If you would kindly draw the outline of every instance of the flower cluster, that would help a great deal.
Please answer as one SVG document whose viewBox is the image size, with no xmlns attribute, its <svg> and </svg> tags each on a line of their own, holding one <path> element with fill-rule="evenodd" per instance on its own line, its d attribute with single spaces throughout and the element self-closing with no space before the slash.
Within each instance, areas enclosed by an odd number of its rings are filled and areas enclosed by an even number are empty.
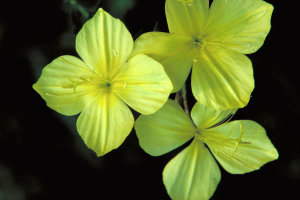
<svg viewBox="0 0 300 200">
<path fill-rule="evenodd" d="M 181 200 L 209 199 L 213 194 L 221 178 L 220 170 L 215 159 L 228 173 L 241 174 L 256 170 L 266 163 L 278 158 L 277 151 L 268 138 L 265 129 L 256 122 L 248 120 L 228 121 L 237 110 L 247 105 L 254 87 L 253 69 L 250 59 L 244 55 L 256 52 L 262 45 L 270 29 L 270 22 L 273 6 L 261 0 L 214 0 L 210 5 L 208 0 L 166 0 L 165 10 L 170 33 L 156 32 L 144 33 L 134 42 L 131 35 L 122 22 L 101 9 L 85 24 L 76 37 L 76 50 L 80 58 L 69 55 L 62 56 L 55 59 L 43 69 L 42 75 L 33 87 L 46 102 L 49 107 L 64 115 L 75 115 L 80 113 L 77 123 L 77 130 L 87 146 L 101 156 L 119 147 L 134 127 L 141 147 L 150 155 L 157 156 L 164 154 L 190 141 L 188 146 L 167 164 L 163 172 L 163 181 L 168 193 L 172 199 Z M 197 102 L 191 110 L 191 117 L 177 103 L 169 98 L 170 93 L 179 91 L 185 83 L 190 71 L 192 92 Z M 141 114 L 134 124 L 134 118 L 128 106 Z"/>
</svg>

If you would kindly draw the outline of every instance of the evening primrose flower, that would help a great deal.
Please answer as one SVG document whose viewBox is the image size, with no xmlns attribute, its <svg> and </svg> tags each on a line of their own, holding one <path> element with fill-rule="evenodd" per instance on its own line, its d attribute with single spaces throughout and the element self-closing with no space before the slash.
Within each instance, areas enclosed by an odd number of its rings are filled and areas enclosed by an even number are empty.
<svg viewBox="0 0 300 200">
<path fill-rule="evenodd" d="M 134 120 L 133 116 L 127 105 L 139 112 L 143 114 L 151 114 L 158 110 L 167 100 L 172 88 L 172 84 L 164 70 L 162 65 L 149 57 L 142 54 L 135 55 L 128 60 L 133 48 L 133 40 L 131 35 L 121 21 L 114 18 L 100 8 L 92 19 L 86 22 L 76 37 L 76 50 L 81 59 L 68 55 L 62 56 L 54 60 L 44 68 L 41 76 L 37 82 L 32 86 L 41 96 L 46 102 L 49 107 L 62 114 L 70 116 L 80 113 L 77 123 L 77 130 L 88 147 L 95 151 L 99 157 L 120 146 L 133 128 Z"/>
<path fill-rule="evenodd" d="M 145 33 L 138 38 L 135 44 L 133 55 L 143 53 L 152 57 L 162 63 L 173 84 L 173 92 L 178 91 L 183 85 L 192 69 L 191 84 L 193 93 L 196 99 L 201 103 L 215 109 L 222 110 L 233 108 L 238 108 L 246 106 L 249 101 L 251 93 L 254 88 L 254 82 L 252 65 L 250 60 L 244 54 L 248 54 L 256 52 L 262 45 L 270 29 L 270 20 L 273 9 L 273 6 L 261 0 L 214 0 L 209 9 L 209 0 L 166 0 L 165 10 L 170 33 L 156 32 Z"/>
<path fill-rule="evenodd" d="M 163 181 L 168 193 L 173 200 L 196 200 L 209 199 L 213 194 L 221 178 L 220 170 L 215 160 L 215 158 L 227 172 L 234 174 L 241 174 L 253 171 L 258 169 L 263 165 L 278 158 L 278 153 L 267 136 L 264 128 L 256 122 L 248 120 L 240 120 L 227 123 L 232 115 L 236 112 L 236 109 L 230 109 L 222 111 L 215 110 L 198 102 L 191 110 L 191 119 L 175 101 L 169 100 L 159 111 L 151 115 L 146 116 L 141 115 L 136 121 L 135 128 L 139 141 L 141 147 L 149 154 L 153 156 L 159 156 L 168 152 L 180 146 L 192 138 L 192 142 L 181 152 L 167 164 L 163 172 Z"/>
</svg>

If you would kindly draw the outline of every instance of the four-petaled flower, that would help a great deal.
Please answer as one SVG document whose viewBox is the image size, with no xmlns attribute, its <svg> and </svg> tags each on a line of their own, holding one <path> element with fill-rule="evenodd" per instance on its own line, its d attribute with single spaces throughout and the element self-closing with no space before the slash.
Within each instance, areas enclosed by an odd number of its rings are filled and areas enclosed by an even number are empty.
<svg viewBox="0 0 300 200">
<path fill-rule="evenodd" d="M 192 67 L 191 83 L 194 96 L 201 103 L 215 109 L 226 110 L 226 109 L 243 107 L 247 105 L 254 87 L 253 71 L 251 61 L 243 54 L 248 54 L 256 52 L 262 45 L 270 29 L 270 20 L 273 9 L 273 6 L 261 0 L 214 0 L 209 9 L 209 0 L 196 0 L 192 1 L 178 0 L 166 0 L 165 10 L 170 33 L 155 32 L 145 33 L 137 39 L 134 49 L 133 54 L 143 53 L 152 57 L 162 63 L 173 84 L 173 92 L 178 91 L 182 86 L 186 80 Z"/>
<path fill-rule="evenodd" d="M 139 141 L 141 147 L 148 153 L 153 156 L 158 156 L 166 153 L 178 147 L 193 138 L 191 144 L 187 147 L 167 164 L 163 172 L 163 181 L 170 197 L 175 200 L 188 200 L 209 199 L 213 194 L 221 178 L 220 170 L 216 162 L 211 154 L 212 153 L 225 170 L 233 174 L 242 174 L 256 170 L 266 163 L 278 158 L 278 152 L 267 137 L 265 129 L 254 121 L 244 120 L 234 121 L 227 123 L 232 115 L 236 112 L 236 109 L 230 109 L 222 111 L 218 111 L 197 102 L 191 112 L 191 118 L 186 114 L 178 104 L 170 99 L 159 111 L 151 115 L 142 115 L 136 120 L 135 128 Z M 207 145 L 211 151 L 206 148 Z"/>
<path fill-rule="evenodd" d="M 49 107 L 64 115 L 75 115 L 81 112 L 77 122 L 77 128 L 79 133 L 88 147 L 94 150 L 99 157 L 120 146 L 133 128 L 134 120 L 133 116 L 127 105 L 139 112 L 143 114 L 150 114 L 156 112 L 166 102 L 173 87 L 171 82 L 164 70 L 162 65 L 148 56 L 141 54 L 135 55 L 128 60 L 132 51 L 133 45 L 133 40 L 131 35 L 121 21 L 112 17 L 107 13 L 100 8 L 93 18 L 87 21 L 76 37 L 76 49 L 81 59 L 68 55 L 57 58 L 44 68 L 41 76 L 37 82 L 33 87 L 41 96 L 46 102 Z"/>
</svg>

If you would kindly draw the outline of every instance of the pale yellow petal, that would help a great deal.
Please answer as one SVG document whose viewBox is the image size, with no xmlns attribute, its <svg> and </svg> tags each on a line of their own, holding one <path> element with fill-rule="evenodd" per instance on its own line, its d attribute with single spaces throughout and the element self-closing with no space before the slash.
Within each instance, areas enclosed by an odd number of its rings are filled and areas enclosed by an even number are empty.
<svg viewBox="0 0 300 200">
<path fill-rule="evenodd" d="M 188 147 L 181 152 L 167 164 L 163 172 L 163 181 L 168 193 L 173 200 L 206 200 L 210 198 L 214 193 L 216 189 L 221 178 L 220 170 L 216 162 L 212 156 L 203 143 L 195 139 Z"/>
<path fill-rule="evenodd" d="M 137 111 L 143 114 L 151 114 L 155 112 L 165 104 L 173 88 L 171 82 L 164 69 L 162 65 L 153 59 L 147 56 L 142 54 L 138 54 L 128 61 L 128 62 L 114 78 L 112 84 L 113 91 L 123 100 L 131 107 Z"/>
<path fill-rule="evenodd" d="M 87 146 L 91 149 L 96 152 L 99 157 L 119 147 L 123 142 L 131 131 L 133 126 L 134 120 L 133 116 L 130 110 L 125 103 L 120 100 L 116 95 L 111 92 L 106 92 L 98 95 L 97 99 L 91 104 L 84 109 L 80 115 L 77 121 L 77 128 L 80 135 Z"/>
<path fill-rule="evenodd" d="M 212 42 L 217 43 L 223 47 L 232 49 L 240 52 L 246 54 L 252 53 L 258 50 L 263 44 L 266 37 L 269 32 L 271 26 L 270 21 L 273 9 L 273 6 L 261 0 L 214 0 L 211 7 L 206 31 L 205 32 L 206 37 Z"/>
<path fill-rule="evenodd" d="M 233 108 L 241 108 L 247 105 L 249 101 L 251 93 L 254 88 L 254 83 L 253 70 L 251 62 L 246 56 L 232 50 L 215 47 L 209 46 L 211 47 L 204 47 L 201 52 L 197 60 L 193 65 L 192 76 L 192 90 L 195 97 L 200 103 L 217 110 L 225 110 Z"/>
<path fill-rule="evenodd" d="M 192 65 L 193 53 L 193 41 L 191 37 L 186 37 L 173 34 L 158 32 L 151 32 L 141 35 L 135 42 L 134 48 L 132 56 L 139 54 L 144 54 L 149 56 L 162 64 L 167 74 L 170 78 L 172 82 L 173 86 L 173 92 L 178 91 L 182 87 L 188 76 Z"/>
<path fill-rule="evenodd" d="M 94 89 L 86 84 L 90 80 L 93 73 L 87 66 L 84 62 L 79 59 L 75 57 L 66 55 L 67 56 L 62 56 L 54 60 L 43 69 L 42 74 L 38 81 L 32 86 L 41 96 L 46 102 L 49 107 L 62 114 L 67 115 L 74 115 L 79 113 L 83 108 L 86 104 L 85 102 L 86 94 L 93 91 Z"/>
<path fill-rule="evenodd" d="M 205 25 L 207 21 L 209 10 L 209 0 L 198 0 L 190 1 L 170 0 L 166 1 L 165 9 L 168 25 L 170 33 L 174 33 L 182 35 L 186 35 L 194 37 L 203 34 L 203 30 Z"/>
<path fill-rule="evenodd" d="M 248 120 L 243 120 L 239 121 L 235 121 L 210 129 L 201 132 L 202 141 L 206 143 L 215 157 L 227 172 L 234 174 L 241 174 L 253 171 L 258 169 L 265 164 L 278 158 L 278 153 L 276 149 L 271 142 L 267 136 L 264 128 L 256 122 Z"/>
<path fill-rule="evenodd" d="M 189 117 L 177 103 L 170 99 L 162 108 L 155 113 L 150 115 L 142 115 L 136 120 L 135 127 L 136 133 L 139 140 L 139 143 L 143 150 L 153 156 L 158 156 L 166 153 L 180 146 L 186 142 L 193 137 L 197 130 Z"/>
<path fill-rule="evenodd" d="M 216 110 L 204 105 L 197 102 L 192 109 L 191 114 L 191 116 L 195 125 L 197 126 L 199 130 L 204 129 L 206 129 L 212 126 L 218 125 L 219 123 L 223 123 L 227 121 L 234 115 L 237 110 L 237 109 L 220 110 Z"/>
<path fill-rule="evenodd" d="M 126 61 L 131 53 L 133 46 L 133 40 L 131 35 L 123 23 L 118 19 L 114 18 L 102 9 L 100 8 L 92 18 L 86 22 L 80 31 L 77 35 L 76 40 L 76 50 L 80 56 L 85 62 L 89 66 L 95 70 L 95 72 L 102 76 L 106 79 L 110 81 L 115 74 Z"/>
</svg>

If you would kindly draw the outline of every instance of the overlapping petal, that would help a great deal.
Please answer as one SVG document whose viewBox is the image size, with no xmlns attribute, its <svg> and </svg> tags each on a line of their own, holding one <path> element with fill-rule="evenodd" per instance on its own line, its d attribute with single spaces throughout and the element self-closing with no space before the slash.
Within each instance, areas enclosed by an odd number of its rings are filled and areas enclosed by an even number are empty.
<svg viewBox="0 0 300 200">
<path fill-rule="evenodd" d="M 199 130 L 206 129 L 219 123 L 222 122 L 229 120 L 232 115 L 238 110 L 233 108 L 234 109 L 222 110 L 216 110 L 204 105 L 197 102 L 192 109 L 191 114 L 191 116 L 195 125 L 196 125 Z"/>
<path fill-rule="evenodd" d="M 220 170 L 216 162 L 210 153 L 201 141 L 195 140 L 188 147 L 181 152 L 167 164 L 163 172 L 163 181 L 168 193 L 173 200 L 190 200 L 209 199 L 213 194 L 216 189 L 219 182 L 221 178 Z"/>
<path fill-rule="evenodd" d="M 209 9 L 209 0 L 199 0 L 189 1 L 171 0 L 167 0 L 166 3 L 165 10 L 169 29 L 170 33 L 174 33 L 182 35 L 186 35 L 194 37 L 203 34 L 204 28 L 208 17 Z"/>
<path fill-rule="evenodd" d="M 251 93 L 254 88 L 253 70 L 251 62 L 246 56 L 232 50 L 210 46 L 208 48 L 204 47 L 199 55 L 197 62 L 194 62 L 192 72 L 192 91 L 196 99 L 202 104 L 218 110 L 225 110 L 233 108 L 240 108 L 246 106 L 250 98 Z"/>
<path fill-rule="evenodd" d="M 271 142 L 267 136 L 264 128 L 254 121 L 246 120 L 241 121 L 234 121 L 215 128 L 209 129 L 201 132 L 202 141 L 206 143 L 215 157 L 225 170 L 233 174 L 241 174 L 253 171 L 259 169 L 263 165 L 278 158 L 278 153 L 276 149 Z"/>
<path fill-rule="evenodd" d="M 191 38 L 174 34 L 158 32 L 152 32 L 141 35 L 135 42 L 134 49 L 132 55 L 143 54 L 147 55 L 153 58 L 159 62 L 163 65 L 166 72 L 170 78 L 172 82 L 173 86 L 173 92 L 178 91 L 183 85 L 187 78 L 191 68 L 192 64 L 193 52 L 193 48 Z"/>
<path fill-rule="evenodd" d="M 158 156 L 166 153 L 174 149 L 183 144 L 193 137 L 194 133 L 197 131 L 191 120 L 177 103 L 170 99 L 162 108 L 155 113 L 151 115 L 142 115 L 136 120 L 135 127 L 136 133 L 139 140 L 140 146 L 149 154 L 153 156 Z"/>
<path fill-rule="evenodd" d="M 99 157 L 109 152 L 114 149 L 118 148 L 123 142 L 130 132 L 133 126 L 134 120 L 133 116 L 130 110 L 124 102 L 118 98 L 115 94 L 110 91 L 106 91 L 105 95 L 100 93 L 93 103 L 86 107 L 82 112 L 79 117 L 77 121 L 77 129 L 82 138 L 87 146 L 91 149 L 96 152 Z"/>
<path fill-rule="evenodd" d="M 133 45 L 133 40 L 131 35 L 123 23 L 118 19 L 112 17 L 107 13 L 100 8 L 94 16 L 90 20 L 85 23 L 83 27 L 77 35 L 76 40 L 76 50 L 81 58 L 85 61 L 86 64 L 95 70 L 95 72 L 104 76 L 104 78 L 110 81 L 120 68 L 127 60 L 132 51 Z"/>
<path fill-rule="evenodd" d="M 206 29 L 205 34 L 211 41 L 217 43 L 225 48 L 229 48 L 237 51 L 244 54 L 254 53 L 256 51 L 262 46 L 265 39 L 270 29 L 270 21 L 273 9 L 273 6 L 261 0 L 214 0 L 210 8 L 209 16 Z"/>
<path fill-rule="evenodd" d="M 155 112 L 165 104 L 173 87 L 171 82 L 169 78 L 165 72 L 163 66 L 159 63 L 153 59 L 147 56 L 142 54 L 138 54 L 128 61 L 128 62 L 114 78 L 113 80 L 112 87 L 114 92 L 131 107 L 137 111 L 143 114 L 151 114 Z"/>
<path fill-rule="evenodd" d="M 85 104 L 83 103 L 86 96 L 84 95 L 95 89 L 88 84 L 86 84 L 94 74 L 87 66 L 84 62 L 77 58 L 72 56 L 62 56 L 54 60 L 43 69 L 42 74 L 38 81 L 32 86 L 41 96 L 46 102 L 49 107 L 62 114 L 67 115 L 74 115 L 79 113 L 83 108 Z"/>
</svg>

